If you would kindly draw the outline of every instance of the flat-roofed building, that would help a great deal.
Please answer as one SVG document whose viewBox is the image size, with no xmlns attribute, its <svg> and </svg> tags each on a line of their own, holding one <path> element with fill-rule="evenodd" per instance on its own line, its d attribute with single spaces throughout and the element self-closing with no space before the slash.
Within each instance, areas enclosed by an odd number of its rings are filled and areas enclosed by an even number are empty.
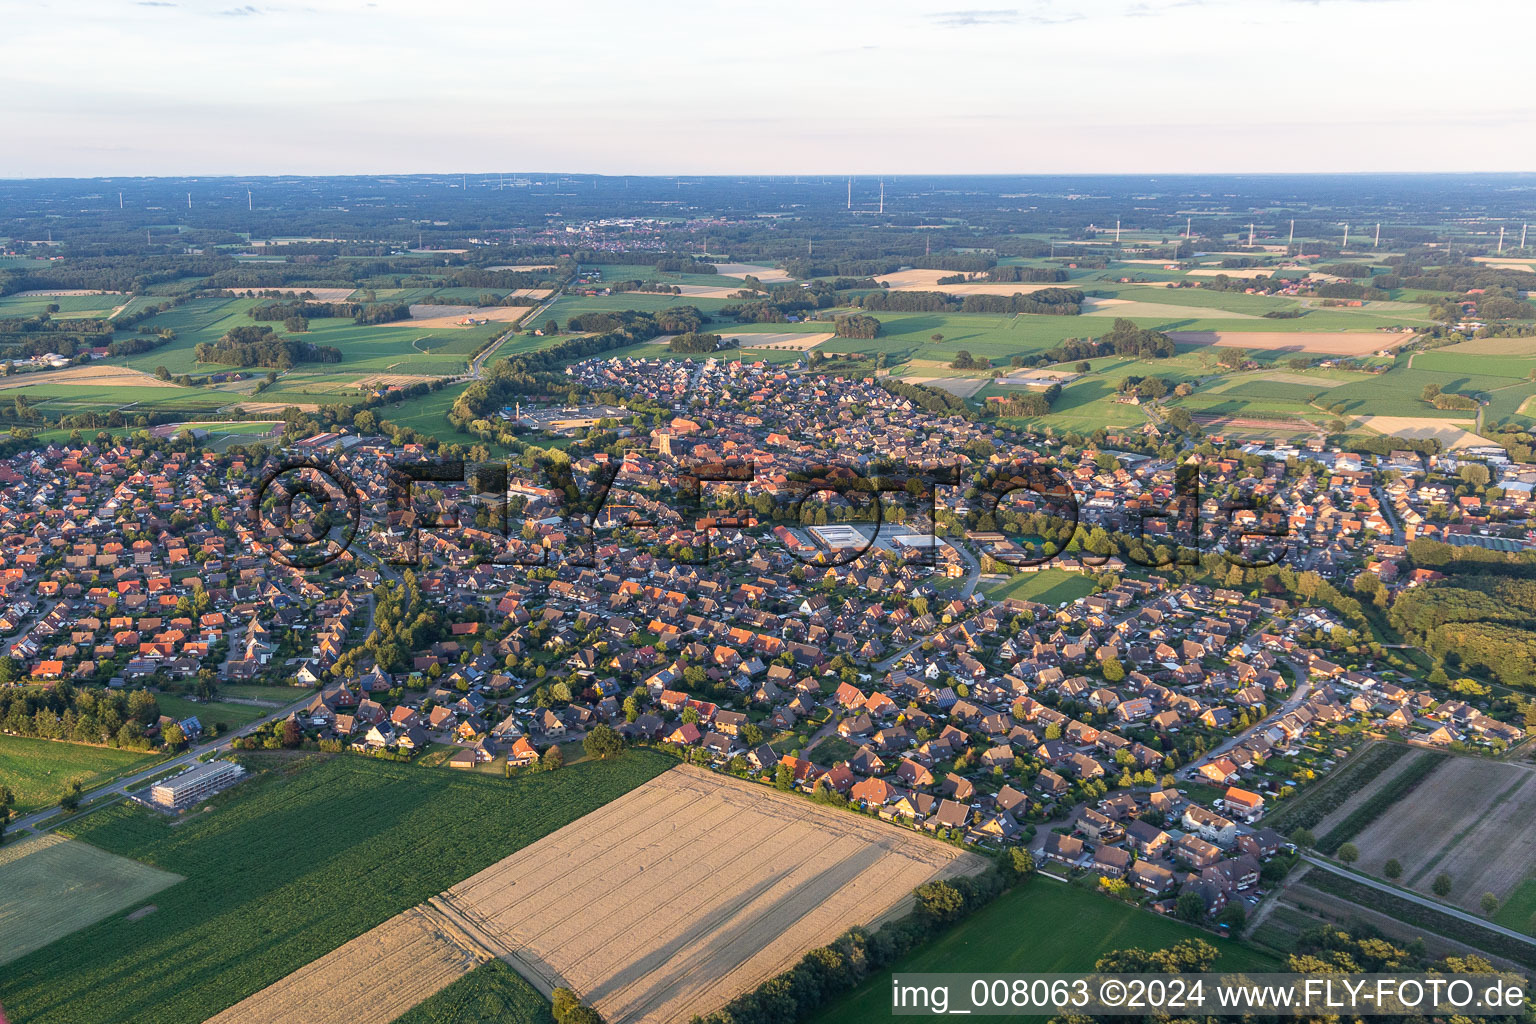
<svg viewBox="0 0 1536 1024">
<path fill-rule="evenodd" d="M 214 760 L 197 766 L 154 785 L 150 793 L 151 802 L 158 806 L 171 809 L 181 809 L 238 781 L 244 774 L 243 767 L 231 761 Z"/>
</svg>

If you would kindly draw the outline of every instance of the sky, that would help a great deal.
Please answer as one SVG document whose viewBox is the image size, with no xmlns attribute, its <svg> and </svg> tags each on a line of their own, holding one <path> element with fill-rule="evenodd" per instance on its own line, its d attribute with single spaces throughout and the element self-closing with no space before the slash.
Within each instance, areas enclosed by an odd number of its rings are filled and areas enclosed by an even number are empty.
<svg viewBox="0 0 1536 1024">
<path fill-rule="evenodd" d="M 573 0 L 538 4 L 450 0 L 0 0 L 0 177 L 558 170 L 615 174 L 802 173 L 1105 173 L 1536 170 L 1536 127 L 1529 62 L 1515 44 L 1536 30 L 1536 5 L 1522 0 L 970 0 L 829 0 L 752 3 Z"/>
</svg>

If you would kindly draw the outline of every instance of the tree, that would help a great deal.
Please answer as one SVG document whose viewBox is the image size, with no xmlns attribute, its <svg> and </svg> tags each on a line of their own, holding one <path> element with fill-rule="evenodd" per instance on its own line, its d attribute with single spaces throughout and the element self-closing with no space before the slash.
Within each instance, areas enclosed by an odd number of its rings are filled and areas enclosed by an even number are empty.
<svg viewBox="0 0 1536 1024">
<path fill-rule="evenodd" d="M 939 881 L 922 884 L 916 888 L 917 906 L 921 913 L 937 922 L 946 923 L 954 920 L 960 916 L 964 909 L 964 897 L 955 887 L 946 882 Z"/>
<path fill-rule="evenodd" d="M 8 825 L 12 811 L 11 810 L 14 803 L 14 795 L 8 787 L 0 786 L 0 843 L 4 842 L 4 835 Z"/>
<path fill-rule="evenodd" d="M 758 724 L 749 722 L 743 725 L 740 730 L 740 734 L 743 741 L 748 747 L 755 747 L 761 744 L 765 738 L 762 728 Z"/>
<path fill-rule="evenodd" d="M 1299 847 L 1303 847 L 1310 848 L 1314 846 L 1316 841 L 1314 834 L 1310 830 L 1303 828 L 1299 828 L 1291 833 L 1291 840 Z"/>
<path fill-rule="evenodd" d="M 1485 915 L 1492 916 L 1498 909 L 1500 904 L 1498 898 L 1491 892 L 1485 892 L 1480 899 L 1480 906 Z"/>
<path fill-rule="evenodd" d="M 73 812 L 78 809 L 82 798 L 82 789 L 80 781 L 76 781 L 71 784 L 70 788 L 60 800 L 58 805 L 66 812 Z"/>
<path fill-rule="evenodd" d="M 1009 849 L 1008 868 L 1015 876 L 1021 878 L 1033 873 L 1036 868 L 1034 859 L 1030 851 L 1024 847 L 1013 847 Z"/>
<path fill-rule="evenodd" d="M 1345 843 L 1338 850 L 1336 855 L 1339 860 L 1346 864 L 1351 864 L 1357 861 L 1359 857 L 1359 852 L 1358 847 L 1351 843 Z"/>
<path fill-rule="evenodd" d="M 1124 667 L 1117 657 L 1111 656 L 1104 660 L 1102 667 L 1104 678 L 1111 683 L 1122 681 L 1125 677 Z"/>
<path fill-rule="evenodd" d="M 1194 922 L 1202 919 L 1206 913 L 1206 906 L 1202 897 L 1198 893 L 1192 892 L 1182 892 L 1175 901 L 1175 916 L 1182 920 Z"/>
<path fill-rule="evenodd" d="M 170 750 L 178 749 L 186 740 L 186 735 L 179 723 L 171 722 L 165 726 L 162 736 L 165 747 Z"/>
<path fill-rule="evenodd" d="M 579 998 L 571 989 L 564 987 L 557 987 L 551 995 L 552 1009 L 552 1015 L 557 1022 L 563 1022 L 569 1013 L 581 1005 Z"/>
<path fill-rule="evenodd" d="M 1246 911 L 1240 903 L 1229 903 L 1220 913 L 1217 918 L 1217 923 L 1226 925 L 1234 932 L 1240 931 L 1246 922 Z"/>
<path fill-rule="evenodd" d="M 794 776 L 793 772 L 787 765 L 780 763 L 775 770 L 775 787 L 780 790 L 787 792 L 793 789 L 794 783 Z"/>
<path fill-rule="evenodd" d="M 544 335 L 559 335 L 559 326 L 557 320 L 551 319 L 544 326 Z"/>
<path fill-rule="evenodd" d="M 1401 877 L 1402 873 L 1402 867 L 1400 863 L 1397 859 L 1393 858 L 1388 860 L 1383 866 L 1383 873 L 1387 878 L 1395 880 Z"/>
<path fill-rule="evenodd" d="M 600 759 L 607 759 L 623 752 L 624 743 L 618 733 L 606 724 L 597 724 L 583 740 L 583 748 L 588 756 Z"/>
<path fill-rule="evenodd" d="M 303 736 L 300 726 L 295 718 L 291 717 L 284 721 L 281 742 L 283 747 L 289 749 L 297 748 L 301 744 Z"/>
<path fill-rule="evenodd" d="M 541 759 L 541 766 L 544 771 L 553 771 L 563 767 L 563 754 L 558 744 L 548 747 Z"/>
<path fill-rule="evenodd" d="M 1452 878 L 1446 873 L 1442 872 L 1436 876 L 1432 883 L 1432 890 L 1437 896 L 1444 897 L 1448 896 L 1452 888 Z"/>
</svg>

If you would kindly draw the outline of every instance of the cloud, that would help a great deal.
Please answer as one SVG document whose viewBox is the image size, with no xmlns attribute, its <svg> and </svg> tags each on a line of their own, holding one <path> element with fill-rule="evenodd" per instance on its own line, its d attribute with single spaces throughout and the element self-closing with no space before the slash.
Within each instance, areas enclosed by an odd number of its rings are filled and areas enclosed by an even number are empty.
<svg viewBox="0 0 1536 1024">
<path fill-rule="evenodd" d="M 962 27 L 984 25 L 1017 23 L 1020 19 L 1020 12 L 1016 9 L 996 9 L 992 10 L 964 10 L 934 13 L 928 16 L 928 20 L 945 27 Z"/>
<path fill-rule="evenodd" d="M 220 12 L 221 15 L 228 16 L 244 16 L 259 15 L 263 13 L 260 9 L 250 5 L 228 9 Z"/>
<path fill-rule="evenodd" d="M 178 4 L 167 0 L 137 0 L 137 6 L 169 8 L 180 6 Z"/>
<path fill-rule="evenodd" d="M 928 20 L 939 26 L 949 28 L 1014 24 L 1059 25 L 1081 20 L 1086 16 L 1077 12 L 1057 13 L 1043 6 L 1035 10 L 1023 11 L 1016 8 L 1003 9 L 965 10 L 942 12 L 928 15 Z"/>
</svg>

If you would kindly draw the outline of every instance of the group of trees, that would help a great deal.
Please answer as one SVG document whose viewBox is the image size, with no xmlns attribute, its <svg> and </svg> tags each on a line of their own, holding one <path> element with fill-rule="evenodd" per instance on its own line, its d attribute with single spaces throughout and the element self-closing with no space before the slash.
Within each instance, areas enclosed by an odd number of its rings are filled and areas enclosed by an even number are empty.
<svg viewBox="0 0 1536 1024">
<path fill-rule="evenodd" d="M 696 1020 L 694 1024 L 790 1024 L 804 1019 L 836 997 L 852 989 L 870 975 L 885 968 L 996 897 L 1035 867 L 1025 850 L 1022 857 L 1010 856 L 979 876 L 962 876 L 923 884 L 915 889 L 916 907 L 909 915 L 886 924 L 874 933 L 855 927 L 828 945 L 809 951 L 795 966 L 730 1001 L 723 1008 Z"/>
<path fill-rule="evenodd" d="M 239 326 L 231 329 L 215 343 L 199 343 L 194 350 L 195 359 L 199 362 L 247 367 L 257 366 L 287 369 L 304 362 L 334 363 L 342 360 L 342 351 L 332 346 L 323 346 L 296 339 L 277 336 L 269 326 Z"/>
<path fill-rule="evenodd" d="M 834 333 L 836 337 L 859 339 L 874 339 L 882 333 L 882 324 L 877 318 L 863 314 L 848 314 L 834 318 Z"/>
<path fill-rule="evenodd" d="M 1009 295 L 975 294 L 958 297 L 941 291 L 880 289 L 867 292 L 856 300 L 865 310 L 897 312 L 942 312 L 1057 315 L 1079 315 L 1085 295 L 1079 288 L 1043 288 L 1030 294 L 1016 293 Z"/>
<path fill-rule="evenodd" d="M 1435 584 L 1401 590 L 1391 603 L 1389 620 L 1396 629 L 1449 668 L 1480 669 L 1505 685 L 1536 690 L 1536 556 L 1529 554 L 1512 555 L 1474 547 L 1458 547 L 1422 538 L 1408 544 L 1408 557 L 1414 566 L 1443 571 L 1447 578 Z"/>
<path fill-rule="evenodd" d="M 147 750 L 152 744 L 144 731 L 158 722 L 160 711 L 153 692 L 141 688 L 127 691 L 90 687 L 77 687 L 69 683 L 61 683 L 48 689 L 16 688 L 0 689 L 0 728 L 17 735 Z M 0 677 L 19 678 L 13 659 L 0 659 Z"/>
<path fill-rule="evenodd" d="M 719 334 L 690 332 L 673 336 L 669 343 L 669 351 L 684 353 L 713 353 L 722 347 L 722 338 Z M 733 340 L 723 347 L 735 347 L 738 343 Z"/>
</svg>

